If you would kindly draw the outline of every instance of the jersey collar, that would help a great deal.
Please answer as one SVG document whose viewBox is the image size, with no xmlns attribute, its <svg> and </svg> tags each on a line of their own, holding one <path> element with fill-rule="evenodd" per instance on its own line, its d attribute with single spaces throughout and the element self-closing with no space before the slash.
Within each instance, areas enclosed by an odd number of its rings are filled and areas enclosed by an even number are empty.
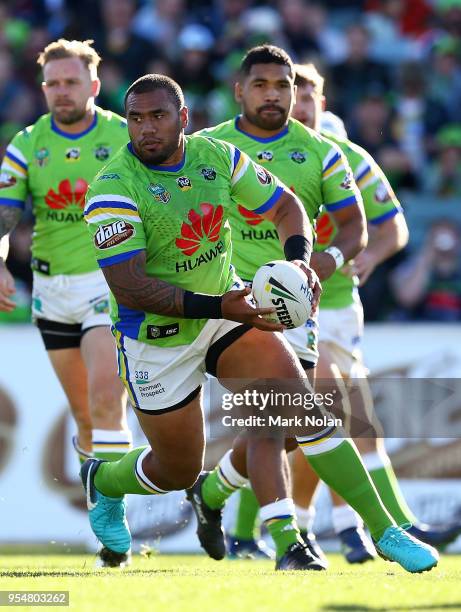
<svg viewBox="0 0 461 612">
<path fill-rule="evenodd" d="M 289 125 L 285 126 L 280 132 L 272 136 L 267 138 L 263 138 L 255 136 L 243 130 L 238 127 L 238 121 L 242 115 L 239 115 L 235 118 L 234 123 L 235 129 L 249 138 L 255 141 L 262 143 L 270 143 L 278 140 L 284 137 L 288 133 Z"/>
<path fill-rule="evenodd" d="M 142 161 L 136 154 L 133 149 L 131 141 L 127 145 L 129 152 L 139 160 L 143 165 L 152 170 L 163 172 L 176 172 L 180 171 L 183 167 L 185 163 L 185 149 L 183 156 L 181 160 L 178 164 L 174 165 L 156 165 L 148 164 Z"/>
<path fill-rule="evenodd" d="M 68 139 L 75 140 L 80 138 L 87 134 L 95 128 L 98 120 L 98 116 L 97 112 L 95 112 L 93 120 L 89 127 L 83 131 L 79 133 L 69 133 L 65 131 L 60 129 L 56 124 L 53 117 L 51 115 L 51 129 L 58 134 Z"/>
</svg>

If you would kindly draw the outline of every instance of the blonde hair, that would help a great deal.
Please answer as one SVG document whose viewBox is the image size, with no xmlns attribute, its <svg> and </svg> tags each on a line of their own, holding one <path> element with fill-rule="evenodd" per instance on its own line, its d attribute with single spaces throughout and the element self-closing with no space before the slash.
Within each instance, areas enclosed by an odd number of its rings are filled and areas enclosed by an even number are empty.
<svg viewBox="0 0 461 612">
<path fill-rule="evenodd" d="M 94 40 L 88 40 L 82 41 L 74 40 L 70 41 L 63 38 L 58 39 L 58 40 L 48 44 L 38 57 L 37 62 L 42 68 L 50 61 L 75 57 L 79 58 L 91 72 L 92 76 L 96 76 L 97 68 L 102 59 L 92 46 Z"/>
<path fill-rule="evenodd" d="M 315 93 L 319 95 L 323 95 L 324 81 L 326 80 L 320 74 L 313 63 L 309 63 L 307 64 L 295 64 L 295 85 L 304 85 L 309 84 L 313 85 Z"/>
</svg>

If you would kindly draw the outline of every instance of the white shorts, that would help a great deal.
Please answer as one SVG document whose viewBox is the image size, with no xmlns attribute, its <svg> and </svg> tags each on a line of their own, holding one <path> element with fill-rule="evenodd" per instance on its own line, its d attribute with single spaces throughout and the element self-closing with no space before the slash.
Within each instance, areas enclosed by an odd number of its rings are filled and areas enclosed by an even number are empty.
<svg viewBox="0 0 461 612">
<path fill-rule="evenodd" d="M 339 309 L 319 309 L 319 342 L 327 344 L 334 362 L 338 367 L 342 374 L 350 378 L 359 378 L 366 375 L 366 369 L 363 365 L 363 359 L 361 349 L 361 342 L 363 335 L 364 324 L 363 309 L 360 301 L 356 300 L 353 304 L 345 308 Z"/>
<path fill-rule="evenodd" d="M 309 362 L 315 366 L 317 364 L 319 356 L 318 347 L 319 327 L 317 317 L 310 319 L 303 326 L 292 329 L 284 330 L 284 335 L 296 353 L 298 358 L 304 362 Z"/>
<path fill-rule="evenodd" d="M 34 271 L 33 278 L 32 315 L 34 321 L 42 319 L 70 325 L 81 325 L 82 331 L 91 327 L 111 324 L 109 313 L 109 289 L 103 274 L 100 270 L 80 275 L 59 275 L 47 276 Z"/>
<path fill-rule="evenodd" d="M 143 411 L 160 413 L 180 408 L 190 402 L 198 393 L 202 384 L 206 379 L 206 360 L 210 347 L 221 338 L 233 330 L 240 327 L 242 335 L 249 327 L 236 322 L 222 319 L 210 319 L 192 344 L 173 347 L 157 347 L 129 338 L 118 332 L 115 333 L 117 342 L 119 375 L 126 387 L 132 404 Z M 229 346 L 238 336 L 229 339 Z M 220 346 L 220 352 L 225 349 Z"/>
</svg>

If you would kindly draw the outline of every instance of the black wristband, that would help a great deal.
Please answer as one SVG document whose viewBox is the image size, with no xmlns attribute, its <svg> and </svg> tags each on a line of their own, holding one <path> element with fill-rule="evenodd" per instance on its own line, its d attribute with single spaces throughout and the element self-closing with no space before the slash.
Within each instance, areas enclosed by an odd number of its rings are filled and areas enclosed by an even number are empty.
<svg viewBox="0 0 461 612">
<path fill-rule="evenodd" d="M 189 319 L 222 319 L 222 309 L 221 311 L 222 296 L 214 296 L 191 292 L 186 290 L 184 296 L 183 307 L 184 305 L 184 318 Z"/>
<path fill-rule="evenodd" d="M 311 244 L 304 236 L 300 235 L 291 235 L 286 241 L 284 245 L 284 251 L 285 257 L 287 261 L 300 260 L 304 261 L 307 264 L 309 264 L 312 248 Z"/>
</svg>

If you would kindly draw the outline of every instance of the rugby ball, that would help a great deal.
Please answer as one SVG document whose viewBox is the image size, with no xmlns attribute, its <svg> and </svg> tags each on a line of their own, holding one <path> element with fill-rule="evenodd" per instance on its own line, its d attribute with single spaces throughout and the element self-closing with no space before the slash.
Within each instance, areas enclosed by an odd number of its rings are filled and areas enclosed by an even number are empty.
<svg viewBox="0 0 461 612">
<path fill-rule="evenodd" d="M 253 298 L 259 308 L 276 307 L 276 312 L 264 316 L 267 320 L 282 324 L 290 329 L 304 325 L 312 313 L 313 291 L 308 287 L 306 277 L 302 270 L 293 263 L 283 260 L 275 260 L 264 265 L 258 269 L 253 279 L 252 290 Z"/>
</svg>

